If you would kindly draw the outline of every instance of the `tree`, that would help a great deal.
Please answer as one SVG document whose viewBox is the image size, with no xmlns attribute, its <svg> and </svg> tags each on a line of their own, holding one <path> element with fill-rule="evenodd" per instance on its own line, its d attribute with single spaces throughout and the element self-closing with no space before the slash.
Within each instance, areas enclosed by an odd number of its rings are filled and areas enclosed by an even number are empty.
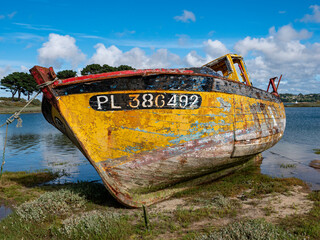
<svg viewBox="0 0 320 240">
<path fill-rule="evenodd" d="M 1 89 L 4 89 L 12 94 L 12 101 L 14 101 L 14 97 L 17 93 L 18 95 L 18 101 L 20 101 L 21 97 L 21 93 L 22 93 L 29 96 L 34 90 L 34 86 L 35 88 L 36 84 L 31 75 L 27 73 L 21 72 L 13 72 L 7 76 L 2 79 L 1 80 L 1 85 L 2 85 Z"/>
<path fill-rule="evenodd" d="M 81 74 L 84 75 L 96 74 L 100 73 L 102 69 L 101 65 L 97 64 L 91 64 L 89 65 L 88 65 L 84 68 L 82 69 Z"/>
<path fill-rule="evenodd" d="M 65 70 L 61 71 L 57 73 L 57 77 L 60 79 L 64 79 L 74 77 L 77 75 L 76 71 L 70 70 Z"/>
<path fill-rule="evenodd" d="M 95 74 L 107 72 L 121 71 L 128 70 L 133 70 L 135 69 L 130 66 L 126 65 L 121 65 L 118 67 L 113 67 L 106 64 L 105 64 L 102 66 L 98 64 L 91 64 L 82 69 L 81 74 L 84 75 Z"/>
<path fill-rule="evenodd" d="M 115 67 L 110 66 L 106 64 L 104 64 L 101 69 L 100 73 L 107 72 L 112 72 L 117 71 Z"/>
<path fill-rule="evenodd" d="M 30 100 L 30 96 L 34 93 L 32 92 L 35 92 L 39 90 L 37 87 L 37 84 L 33 77 L 29 74 L 26 75 L 29 75 L 25 77 L 23 81 L 23 91 L 22 93 L 28 97 L 28 100 Z"/>
<path fill-rule="evenodd" d="M 117 71 L 132 70 L 136 70 L 130 66 L 126 65 L 120 65 L 117 69 Z"/>
</svg>

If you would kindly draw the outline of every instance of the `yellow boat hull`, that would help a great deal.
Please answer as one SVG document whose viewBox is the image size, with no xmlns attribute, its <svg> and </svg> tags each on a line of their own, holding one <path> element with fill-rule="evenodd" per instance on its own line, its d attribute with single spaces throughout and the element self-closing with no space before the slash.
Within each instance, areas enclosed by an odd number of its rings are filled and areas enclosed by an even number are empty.
<svg viewBox="0 0 320 240">
<path fill-rule="evenodd" d="M 70 90 L 73 85 L 66 86 L 49 89 L 53 94 L 52 100 L 44 97 L 43 111 L 48 121 L 69 137 L 79 148 L 98 172 L 108 190 L 123 204 L 133 207 L 148 205 L 168 197 L 173 193 L 186 188 L 179 183 L 188 181 L 189 186 L 197 183 L 197 179 L 212 175 L 219 176 L 221 172 L 228 173 L 278 142 L 282 136 L 285 128 L 285 114 L 284 107 L 277 97 L 258 89 L 223 79 L 216 78 L 210 80 L 214 81 L 214 85 L 207 91 L 195 89 L 184 90 L 178 89 L 137 89 L 105 91 L 99 91 L 99 85 L 92 92 L 88 90 L 74 93 Z M 174 107 L 166 106 L 175 100 L 180 99 Z M 101 84 L 109 79 L 98 81 L 97 85 Z M 192 76 L 203 80 L 203 76 Z M 233 88 L 237 90 L 228 91 Z"/>
</svg>

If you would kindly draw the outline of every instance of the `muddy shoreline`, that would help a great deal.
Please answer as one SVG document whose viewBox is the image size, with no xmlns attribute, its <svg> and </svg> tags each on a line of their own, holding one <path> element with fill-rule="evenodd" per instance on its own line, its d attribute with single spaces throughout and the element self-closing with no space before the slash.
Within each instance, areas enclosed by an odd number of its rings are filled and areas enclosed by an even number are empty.
<svg viewBox="0 0 320 240">
<path fill-rule="evenodd" d="M 114 200 L 101 183 L 89 182 L 58 184 L 47 184 L 52 180 L 59 177 L 59 173 L 53 173 L 47 170 L 34 173 L 22 172 L 5 172 L 0 183 L 0 199 L 12 208 L 14 212 L 0 222 L 0 236 L 11 236 L 7 239 L 32 239 L 36 238 L 47 239 L 86 239 L 94 237 L 100 239 L 214 239 L 223 232 L 228 231 L 230 236 L 239 231 L 243 234 L 247 231 L 253 233 L 252 229 L 262 229 L 253 234 L 275 239 L 298 239 L 305 236 L 311 239 L 320 239 L 320 224 L 317 220 L 320 212 L 320 192 L 311 192 L 307 185 L 297 178 L 274 178 L 261 174 L 258 166 L 250 166 L 231 175 L 176 194 L 171 198 L 146 208 L 148 225 L 146 224 L 142 209 L 127 209 Z"/>
</svg>

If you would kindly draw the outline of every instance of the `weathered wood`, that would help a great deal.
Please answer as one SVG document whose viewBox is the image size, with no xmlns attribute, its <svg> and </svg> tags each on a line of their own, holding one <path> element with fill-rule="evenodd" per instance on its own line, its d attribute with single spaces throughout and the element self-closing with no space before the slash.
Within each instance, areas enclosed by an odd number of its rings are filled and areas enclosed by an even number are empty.
<svg viewBox="0 0 320 240">
<path fill-rule="evenodd" d="M 47 120 L 70 138 L 84 154 L 100 175 L 108 190 L 123 204 L 133 207 L 148 205 L 165 198 L 194 184 L 200 179 L 208 179 L 204 176 L 218 177 L 235 170 L 260 153 L 276 144 L 282 137 L 285 127 L 285 116 L 284 107 L 279 98 L 267 92 L 239 82 L 220 77 L 207 67 L 178 70 L 142 70 L 103 74 L 63 80 L 56 83 L 53 87 L 46 89 L 54 98 L 44 99 L 43 112 Z M 38 74 L 37 71 L 46 72 L 43 68 L 36 67 L 31 71 L 39 83 L 50 81 L 50 75 Z M 183 187 L 180 182 L 186 182 Z"/>
</svg>

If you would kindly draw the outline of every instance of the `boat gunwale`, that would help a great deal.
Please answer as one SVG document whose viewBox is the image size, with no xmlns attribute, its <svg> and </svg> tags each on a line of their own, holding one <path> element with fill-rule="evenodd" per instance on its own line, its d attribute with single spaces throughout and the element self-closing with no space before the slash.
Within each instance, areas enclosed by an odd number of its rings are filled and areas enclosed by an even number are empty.
<svg viewBox="0 0 320 240">
<path fill-rule="evenodd" d="M 236 83 L 246 85 L 246 84 L 241 82 L 226 78 L 225 77 L 208 74 L 198 73 L 193 72 L 193 70 L 168 69 L 160 69 L 160 71 L 157 71 L 157 69 L 150 69 L 146 70 L 142 70 L 141 72 L 136 72 L 130 71 L 131 73 L 124 74 L 120 74 L 118 73 L 125 72 L 129 72 L 127 71 L 109 72 L 98 74 L 89 75 L 64 79 L 59 79 L 54 83 L 52 87 L 55 88 L 72 85 L 81 83 L 85 83 L 98 81 L 117 78 L 121 78 L 139 76 L 165 75 L 185 75 L 194 76 L 211 77 Z M 109 74 L 112 73 L 114 74 Z M 252 87 L 254 86 L 249 86 Z"/>
<path fill-rule="evenodd" d="M 79 83 L 83 83 L 102 80 L 106 79 L 119 78 L 135 76 L 139 76 L 160 75 L 172 75 L 170 74 L 179 75 L 195 75 L 193 74 L 199 75 L 198 73 L 194 73 L 194 71 L 193 70 L 181 69 L 143 69 L 141 70 L 130 70 L 111 72 L 107 72 L 96 74 L 87 75 L 78 77 L 74 77 L 65 79 L 58 79 L 53 85 L 54 88 L 57 87 L 75 84 Z M 208 75 L 206 74 L 200 74 L 203 75 Z"/>
<path fill-rule="evenodd" d="M 165 69 L 169 71 L 164 71 L 164 69 L 161 69 L 162 72 L 158 71 L 151 71 L 146 73 L 144 69 L 143 71 L 135 73 L 127 74 L 113 74 L 107 75 L 105 74 L 114 73 L 120 73 L 118 72 L 109 72 L 100 74 L 86 75 L 87 76 L 69 78 L 61 80 L 56 81 L 52 86 L 53 89 L 57 89 L 61 87 L 67 87 L 67 86 L 79 84 L 84 83 L 96 82 L 104 80 L 119 78 L 132 77 L 137 76 L 141 76 L 164 75 L 187 75 L 192 76 L 209 77 L 239 84 L 240 85 L 246 86 L 266 93 L 278 99 L 280 99 L 281 98 L 277 96 L 268 91 L 251 85 L 251 86 L 248 85 L 243 82 L 236 81 L 225 77 L 199 73 L 195 73 L 191 70 L 188 70 L 188 72 L 183 72 L 181 71 L 183 70 L 175 69 Z M 170 72 L 170 70 L 178 70 L 182 72 L 171 72 Z M 78 79 L 83 77 L 87 77 L 83 79 Z M 69 80 L 65 83 L 64 80 Z M 122 72 L 127 72 L 125 71 L 119 71 Z"/>
</svg>

